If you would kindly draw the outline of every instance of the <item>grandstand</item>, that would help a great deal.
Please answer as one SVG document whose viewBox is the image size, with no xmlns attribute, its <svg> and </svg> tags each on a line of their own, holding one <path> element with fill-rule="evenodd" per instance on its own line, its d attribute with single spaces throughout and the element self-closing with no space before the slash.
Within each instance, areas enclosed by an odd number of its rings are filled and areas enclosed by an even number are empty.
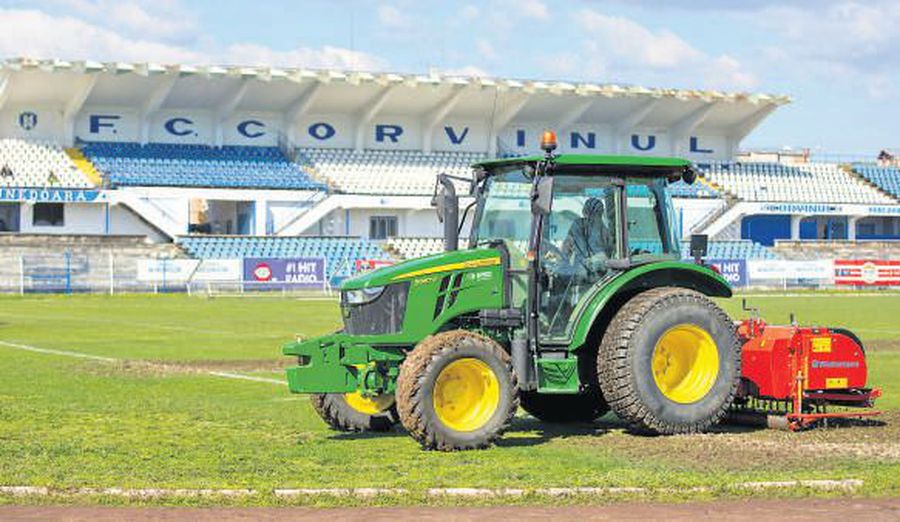
<svg viewBox="0 0 900 522">
<path fill-rule="evenodd" d="M 93 142 L 82 145 L 82 151 L 105 177 L 109 186 L 162 186 L 185 187 L 253 188 L 315 190 L 324 189 L 325 185 L 312 179 L 297 165 L 289 160 L 277 147 L 231 146 L 213 147 L 205 145 L 153 143 L 145 145 L 134 143 Z"/>
<path fill-rule="evenodd" d="M 724 162 L 700 165 L 707 179 L 745 201 L 778 202 L 888 204 L 896 203 L 892 199 L 874 188 L 855 178 L 835 164 L 813 163 L 802 165 L 786 165 L 775 163 L 741 163 Z"/>
<path fill-rule="evenodd" d="M 60 187 L 71 188 L 91 188 L 93 185 L 90 180 L 72 161 L 61 146 L 52 143 L 6 138 L 0 140 L 0 186 L 30 188 Z"/>
<path fill-rule="evenodd" d="M 436 174 L 443 173 L 461 177 L 469 177 L 471 165 L 487 158 L 484 154 L 451 151 L 427 153 L 416 151 L 400 151 L 378 150 L 356 151 L 352 149 L 324 149 L 302 148 L 299 153 L 309 162 L 309 171 L 327 180 L 332 186 L 345 193 L 364 194 L 423 195 L 433 194 Z"/>
<path fill-rule="evenodd" d="M 710 235 L 710 259 L 768 260 L 832 255 L 823 244 L 841 243 L 833 255 L 850 256 L 857 237 L 865 255 L 894 250 L 882 246 L 900 238 L 900 169 L 858 164 L 849 169 L 835 164 L 809 162 L 809 156 L 739 155 L 741 141 L 789 98 L 785 96 L 530 80 L 466 78 L 453 75 L 370 73 L 260 67 L 208 67 L 22 59 L 0 62 L 0 77 L 6 78 L 0 104 L 0 233 L 25 237 L 58 237 L 67 255 L 50 247 L 50 257 L 86 259 L 79 267 L 102 272 L 105 261 L 86 250 L 122 249 L 126 274 L 136 271 L 134 257 L 212 259 L 211 266 L 237 267 L 241 258 L 324 258 L 337 278 L 353 274 L 356 261 L 416 258 L 442 250 L 441 229 L 430 203 L 438 172 L 469 179 L 470 165 L 490 158 L 538 153 L 540 132 L 551 127 L 559 136 L 559 153 L 672 156 L 688 158 L 700 167 L 700 180 L 689 186 L 678 180 L 670 185 L 682 238 L 696 232 Z M 141 237 L 161 250 L 113 239 L 110 248 L 82 239 L 86 237 Z M 523 185 L 494 186 L 518 199 Z M 463 205 L 470 203 L 467 182 L 457 184 Z M 33 260 L 38 246 L 19 251 Z"/>
<path fill-rule="evenodd" d="M 880 166 L 860 164 L 854 164 L 853 170 L 884 191 L 892 195 L 896 198 L 900 199 L 900 168 L 888 166 Z"/>
</svg>

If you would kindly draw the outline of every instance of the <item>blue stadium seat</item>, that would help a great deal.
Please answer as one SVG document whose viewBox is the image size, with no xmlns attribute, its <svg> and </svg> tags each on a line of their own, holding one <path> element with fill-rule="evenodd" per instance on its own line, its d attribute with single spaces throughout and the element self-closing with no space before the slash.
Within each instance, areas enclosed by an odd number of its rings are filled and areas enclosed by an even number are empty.
<svg viewBox="0 0 900 522">
<path fill-rule="evenodd" d="M 853 170 L 865 178 L 896 198 L 900 198 L 900 168 L 894 167 L 859 164 L 853 165 Z"/>
<path fill-rule="evenodd" d="M 710 241 L 708 245 L 708 259 L 745 259 L 749 260 L 764 259 L 777 259 L 778 257 L 768 248 L 758 243 L 748 240 L 729 240 L 724 241 Z M 682 257 L 685 259 L 690 259 L 690 245 L 686 243 L 682 243 Z"/>
<path fill-rule="evenodd" d="M 178 239 L 179 245 L 191 256 L 198 259 L 237 259 L 249 257 L 289 258 L 306 257 L 325 257 L 329 276 L 342 278 L 353 274 L 357 260 L 390 260 L 391 256 L 377 244 L 355 237 L 286 237 L 274 236 L 268 237 L 246 236 L 187 236 Z"/>
<path fill-rule="evenodd" d="M 276 147 L 227 146 L 213 147 L 202 145 L 117 143 L 105 142 L 91 142 L 82 145 L 82 151 L 107 178 L 112 186 L 156 186 L 322 190 L 326 188 L 324 184 L 314 180 L 298 165 L 292 162 Z"/>
</svg>

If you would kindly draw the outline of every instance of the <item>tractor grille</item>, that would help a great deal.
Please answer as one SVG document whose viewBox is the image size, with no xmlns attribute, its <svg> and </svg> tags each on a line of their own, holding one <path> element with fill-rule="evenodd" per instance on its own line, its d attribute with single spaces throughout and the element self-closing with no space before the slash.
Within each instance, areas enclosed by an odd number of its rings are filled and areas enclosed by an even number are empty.
<svg viewBox="0 0 900 522">
<path fill-rule="evenodd" d="M 407 282 L 387 286 L 380 296 L 373 301 L 360 305 L 351 305 L 347 304 L 342 293 L 341 308 L 345 331 L 351 335 L 380 335 L 397 333 L 401 331 L 406 308 L 409 283 Z"/>
</svg>

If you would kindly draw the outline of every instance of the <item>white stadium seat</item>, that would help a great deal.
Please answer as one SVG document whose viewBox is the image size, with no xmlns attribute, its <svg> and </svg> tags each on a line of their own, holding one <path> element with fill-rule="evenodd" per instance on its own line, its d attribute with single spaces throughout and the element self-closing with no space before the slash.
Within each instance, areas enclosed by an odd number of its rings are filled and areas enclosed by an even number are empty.
<svg viewBox="0 0 900 522">
<path fill-rule="evenodd" d="M 798 165 L 784 165 L 777 163 L 761 163 L 715 163 L 701 166 L 704 172 L 704 177 L 729 192 L 746 201 L 773 202 L 882 204 L 891 204 L 896 203 L 887 196 L 844 171 L 837 164 L 813 163 Z"/>
<path fill-rule="evenodd" d="M 38 188 L 54 187 L 75 188 L 89 188 L 94 185 L 75 165 L 62 147 L 51 143 L 35 142 L 18 139 L 0 139 L 0 186 Z"/>
<path fill-rule="evenodd" d="M 485 154 L 460 152 L 441 152 L 425 153 L 417 151 L 397 151 L 375 150 L 357 151 L 350 149 L 325 149 L 303 148 L 300 152 L 312 176 L 328 181 L 331 186 L 343 192 L 357 194 L 425 195 L 433 193 L 437 173 L 445 173 L 466 178 L 471 177 L 471 165 L 486 158 Z"/>
</svg>

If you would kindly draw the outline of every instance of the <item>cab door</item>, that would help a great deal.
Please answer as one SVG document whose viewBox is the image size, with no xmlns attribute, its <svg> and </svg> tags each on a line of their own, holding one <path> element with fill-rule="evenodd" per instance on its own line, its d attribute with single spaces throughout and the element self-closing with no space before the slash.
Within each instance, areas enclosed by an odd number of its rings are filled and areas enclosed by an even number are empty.
<svg viewBox="0 0 900 522">
<path fill-rule="evenodd" d="M 571 336 L 579 307 L 583 305 L 589 292 L 599 282 L 612 274 L 607 261 L 620 257 L 619 208 L 621 201 L 621 180 L 608 176 L 579 174 L 554 176 L 552 211 L 544 218 L 540 248 L 541 266 L 538 311 L 541 343 L 563 342 Z"/>
</svg>

